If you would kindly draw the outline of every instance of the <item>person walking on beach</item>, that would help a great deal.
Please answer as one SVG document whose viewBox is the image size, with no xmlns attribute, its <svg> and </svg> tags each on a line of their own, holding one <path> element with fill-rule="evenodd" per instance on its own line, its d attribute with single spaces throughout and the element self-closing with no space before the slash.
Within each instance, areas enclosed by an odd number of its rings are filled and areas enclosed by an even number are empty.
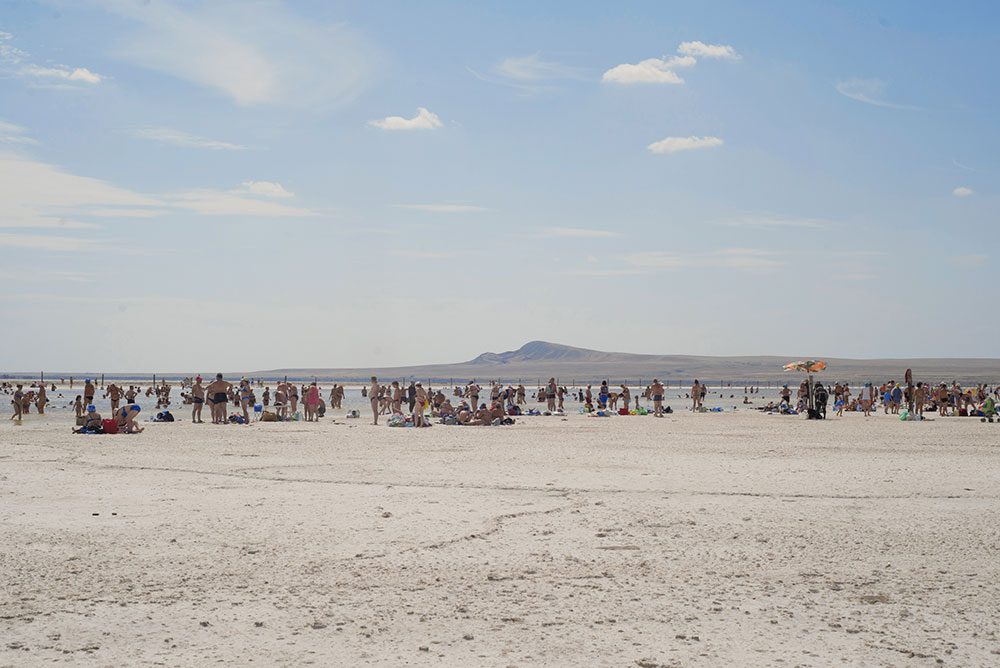
<svg viewBox="0 0 1000 668">
<path fill-rule="evenodd" d="M 650 392 L 654 406 L 654 417 L 663 417 L 663 407 L 662 405 L 664 393 L 664 386 L 655 378 L 650 388 Z"/>
<path fill-rule="evenodd" d="M 368 389 L 368 396 L 370 400 L 373 416 L 373 425 L 378 426 L 379 402 L 379 394 L 380 388 L 376 376 L 372 376 L 370 386 Z"/>
<path fill-rule="evenodd" d="M 203 423 L 201 416 L 205 398 L 205 389 L 202 385 L 202 378 L 200 375 L 196 377 L 195 382 L 191 387 L 192 405 L 192 423 Z"/>
<path fill-rule="evenodd" d="M 424 411 L 428 400 L 427 392 L 423 389 L 422 384 L 418 382 L 413 386 L 414 392 L 413 408 L 414 423 L 414 427 L 422 427 L 431 426 L 424 420 Z"/>
</svg>

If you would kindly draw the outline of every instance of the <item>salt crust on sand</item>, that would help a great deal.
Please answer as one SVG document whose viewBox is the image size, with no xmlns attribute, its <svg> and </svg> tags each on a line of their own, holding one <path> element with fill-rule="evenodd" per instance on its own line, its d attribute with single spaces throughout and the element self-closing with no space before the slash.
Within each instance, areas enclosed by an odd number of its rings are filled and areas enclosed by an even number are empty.
<svg viewBox="0 0 1000 668">
<path fill-rule="evenodd" d="M 997 635 L 1000 579 L 1000 425 L 952 417 L 922 424 L 854 415 L 820 422 L 748 413 L 595 419 L 578 416 L 522 419 L 515 427 L 404 429 L 368 426 L 364 420 L 236 426 L 154 424 L 141 436 L 73 436 L 65 424 L 3 424 L 0 436 L 0 666 L 264 665 L 711 666 L 987 666 L 1000 663 Z"/>
</svg>

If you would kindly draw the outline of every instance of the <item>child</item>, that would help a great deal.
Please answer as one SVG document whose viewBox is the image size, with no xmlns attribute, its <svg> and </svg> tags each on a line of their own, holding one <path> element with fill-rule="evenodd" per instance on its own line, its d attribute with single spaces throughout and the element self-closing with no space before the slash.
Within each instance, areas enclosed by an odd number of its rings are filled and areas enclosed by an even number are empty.
<svg viewBox="0 0 1000 668">
<path fill-rule="evenodd" d="M 82 395 L 77 395 L 77 396 L 73 405 L 75 413 L 76 418 L 80 418 L 84 413 L 82 402 Z"/>
</svg>

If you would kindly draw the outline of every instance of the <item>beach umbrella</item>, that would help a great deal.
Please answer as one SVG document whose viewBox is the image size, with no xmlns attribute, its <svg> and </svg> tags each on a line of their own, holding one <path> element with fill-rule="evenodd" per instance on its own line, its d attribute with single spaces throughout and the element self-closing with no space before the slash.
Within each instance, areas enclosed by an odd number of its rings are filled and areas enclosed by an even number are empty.
<svg viewBox="0 0 1000 668">
<path fill-rule="evenodd" d="M 824 370 L 827 366 L 825 362 L 821 360 L 801 360 L 784 364 L 784 370 L 789 371 L 802 371 L 808 374 L 807 386 L 808 390 L 808 406 L 810 411 L 814 411 L 815 407 L 813 393 L 813 381 L 812 374 Z"/>
</svg>

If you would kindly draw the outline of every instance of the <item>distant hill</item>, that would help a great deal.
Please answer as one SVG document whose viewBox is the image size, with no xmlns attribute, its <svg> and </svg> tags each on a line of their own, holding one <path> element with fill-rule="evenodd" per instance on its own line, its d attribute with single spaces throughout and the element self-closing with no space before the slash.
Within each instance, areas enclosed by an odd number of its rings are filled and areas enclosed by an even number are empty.
<svg viewBox="0 0 1000 668">
<path fill-rule="evenodd" d="M 279 369 L 253 372 L 253 376 L 327 379 L 350 381 L 363 381 L 374 375 L 384 379 L 411 378 L 438 381 L 465 381 L 470 379 L 532 382 L 554 376 L 564 383 L 598 381 L 602 379 L 649 382 L 654 377 L 671 382 L 689 382 L 696 378 L 707 383 L 730 382 L 741 385 L 746 382 L 793 381 L 798 374 L 782 371 L 783 365 L 795 358 L 771 356 L 728 357 L 640 354 L 597 351 L 541 341 L 532 341 L 515 350 L 500 353 L 486 352 L 469 361 L 459 363 L 385 368 L 343 368 Z M 820 357 L 828 363 L 828 369 L 818 376 L 828 381 L 901 380 L 906 369 L 912 367 L 916 381 L 1000 382 L 1000 359 L 890 359 L 866 360 Z"/>
</svg>

